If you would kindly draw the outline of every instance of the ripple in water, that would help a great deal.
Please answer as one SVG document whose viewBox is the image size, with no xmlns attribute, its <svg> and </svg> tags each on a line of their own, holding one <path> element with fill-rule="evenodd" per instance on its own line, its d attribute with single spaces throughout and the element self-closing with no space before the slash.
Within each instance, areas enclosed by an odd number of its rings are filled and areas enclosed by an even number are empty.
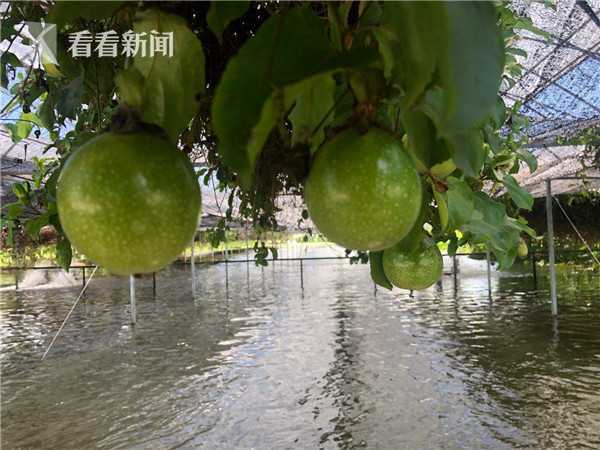
<svg viewBox="0 0 600 450">
<path fill-rule="evenodd" d="M 0 331 L 2 351 L 2 448 L 80 449 L 85 448 L 447 448 L 600 448 L 600 302 L 597 277 L 564 280 L 560 301 L 560 318 L 556 321 L 549 315 L 547 287 L 543 278 L 537 291 L 529 274 L 494 275 L 492 299 L 488 299 L 486 273 L 466 270 L 455 286 L 452 277 L 445 277 L 441 286 L 410 296 L 404 292 L 374 291 L 366 266 L 350 266 L 345 262 L 304 262 L 304 286 L 301 290 L 298 263 L 280 262 L 263 269 L 242 263 L 207 267 L 198 270 L 198 286 L 193 294 L 188 270 L 173 268 L 159 275 L 157 295 L 153 296 L 150 279 L 138 281 L 138 323 L 134 329 L 128 323 L 128 281 L 123 278 L 96 278 L 45 362 L 39 360 L 76 296 L 77 288 L 2 293 Z"/>
</svg>

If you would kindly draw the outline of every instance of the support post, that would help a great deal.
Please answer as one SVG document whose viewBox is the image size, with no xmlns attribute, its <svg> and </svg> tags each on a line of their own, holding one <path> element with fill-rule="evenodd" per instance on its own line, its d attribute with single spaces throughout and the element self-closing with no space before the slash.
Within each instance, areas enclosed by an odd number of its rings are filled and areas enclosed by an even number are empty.
<svg viewBox="0 0 600 450">
<path fill-rule="evenodd" d="M 152 274 L 152 279 L 153 285 L 152 283 L 153 293 L 155 296 L 156 292 L 156 274 L 154 271 Z"/>
<path fill-rule="evenodd" d="M 18 270 L 15 269 L 15 290 L 17 291 L 19 289 Z"/>
<path fill-rule="evenodd" d="M 301 258 L 300 260 L 300 275 L 301 287 L 302 291 L 304 289 L 303 280 L 303 262 Z"/>
<path fill-rule="evenodd" d="M 196 232 L 194 232 L 194 235 L 192 240 L 191 255 L 191 270 L 192 286 L 192 290 L 196 289 L 195 288 L 195 279 L 196 281 L 195 272 L 195 244 Z"/>
<path fill-rule="evenodd" d="M 531 254 L 532 272 L 533 276 L 534 286 L 537 290 L 537 266 L 536 262 L 535 251 L 532 251 Z"/>
<path fill-rule="evenodd" d="M 129 281 L 130 287 L 130 318 L 131 324 L 135 324 L 136 322 L 137 317 L 135 291 L 135 279 L 133 274 L 131 274 L 130 277 Z"/>
<path fill-rule="evenodd" d="M 546 207 L 547 229 L 547 241 L 549 262 L 550 280 L 551 302 L 551 310 L 553 317 L 558 314 L 556 279 L 555 256 L 554 241 L 553 218 L 553 208 L 551 184 L 552 179 L 546 179 Z"/>
<path fill-rule="evenodd" d="M 453 258 L 453 277 L 454 285 L 456 286 L 457 281 L 458 269 L 458 263 L 456 255 L 454 255 Z"/>
<path fill-rule="evenodd" d="M 83 267 L 82 270 L 82 285 L 85 286 L 86 280 L 86 276 L 85 267 Z"/>
<path fill-rule="evenodd" d="M 487 270 L 488 294 L 491 299 L 491 268 L 490 253 L 489 249 L 486 250 Z"/>
</svg>

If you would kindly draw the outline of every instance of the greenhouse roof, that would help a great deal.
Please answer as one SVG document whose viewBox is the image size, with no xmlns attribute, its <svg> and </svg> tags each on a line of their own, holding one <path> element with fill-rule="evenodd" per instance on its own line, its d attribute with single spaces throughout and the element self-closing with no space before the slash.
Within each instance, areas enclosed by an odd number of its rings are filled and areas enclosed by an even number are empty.
<svg viewBox="0 0 600 450">
<path fill-rule="evenodd" d="M 519 80 L 512 87 L 505 82 L 501 90 L 506 103 L 511 106 L 517 101 L 522 102 L 521 112 L 529 118 L 531 123 L 528 133 L 533 145 L 545 145 L 555 143 L 556 137 L 576 134 L 579 130 L 600 124 L 600 18 L 600 0 L 583 1 L 579 0 L 558 0 L 554 9 L 539 2 L 520 1 L 512 1 L 512 6 L 516 12 L 529 16 L 536 27 L 547 33 L 546 39 L 532 31 L 520 30 L 517 46 L 527 55 L 516 55 L 517 60 L 523 65 L 524 70 Z"/>
</svg>

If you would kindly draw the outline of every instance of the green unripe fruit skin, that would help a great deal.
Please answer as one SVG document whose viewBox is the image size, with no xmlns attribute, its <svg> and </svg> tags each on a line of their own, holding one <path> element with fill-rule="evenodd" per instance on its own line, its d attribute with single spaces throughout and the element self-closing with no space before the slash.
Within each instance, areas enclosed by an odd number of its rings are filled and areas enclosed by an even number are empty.
<svg viewBox="0 0 600 450">
<path fill-rule="evenodd" d="M 526 243 L 526 242 L 522 239 L 521 238 L 518 244 L 517 253 L 519 257 L 523 259 L 527 257 L 528 255 L 528 247 Z"/>
<path fill-rule="evenodd" d="M 383 266 L 385 275 L 394 286 L 404 289 L 417 290 L 424 289 L 436 283 L 442 277 L 443 263 L 443 259 L 440 251 L 434 243 L 430 241 L 425 241 L 417 251 L 407 253 L 402 245 L 402 243 L 384 251 L 383 256 Z"/>
<path fill-rule="evenodd" d="M 305 199 L 310 216 L 317 227 L 328 239 L 343 247 L 351 249 L 375 251 L 386 249 L 398 242 L 411 230 L 419 214 L 422 200 L 422 190 L 420 178 L 409 155 L 405 151 L 400 141 L 389 133 L 373 128 L 363 135 L 352 129 L 344 131 L 323 146 L 318 152 L 305 185 Z"/>
<path fill-rule="evenodd" d="M 57 206 L 61 224 L 67 236 L 76 249 L 96 263 L 116 274 L 148 273 L 157 271 L 175 259 L 189 244 L 196 230 L 201 206 L 201 193 L 194 171 L 187 157 L 166 140 L 154 135 L 143 133 L 122 134 L 104 133 L 90 140 L 79 148 L 70 156 L 61 172 L 57 186 Z"/>
</svg>

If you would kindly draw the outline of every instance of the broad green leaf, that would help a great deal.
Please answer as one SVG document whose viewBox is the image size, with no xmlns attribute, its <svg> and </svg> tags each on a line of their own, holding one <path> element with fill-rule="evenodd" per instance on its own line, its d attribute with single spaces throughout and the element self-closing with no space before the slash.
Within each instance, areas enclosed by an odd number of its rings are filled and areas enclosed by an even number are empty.
<svg viewBox="0 0 600 450">
<path fill-rule="evenodd" d="M 444 134 L 461 130 L 465 131 L 480 124 L 492 111 L 495 105 L 504 65 L 504 50 L 502 37 L 497 22 L 497 13 L 493 4 L 486 2 L 445 2 L 447 42 L 446 51 L 441 53 L 439 70 L 441 82 L 447 92 L 444 119 Z"/>
<path fill-rule="evenodd" d="M 430 168 L 430 172 L 432 176 L 438 179 L 443 180 L 455 171 L 457 167 L 453 160 L 450 158 L 445 161 L 435 164 Z"/>
<path fill-rule="evenodd" d="M 53 24 L 57 24 L 59 28 L 72 24 L 76 19 L 81 18 L 87 20 L 91 20 L 104 19 L 112 16 L 126 1 L 57 1 L 52 7 L 47 17 L 47 23 Z"/>
<path fill-rule="evenodd" d="M 250 1 L 212 1 L 211 5 L 207 14 L 206 20 L 209 27 L 217 37 L 219 41 L 221 41 L 223 32 L 227 27 L 229 23 L 243 15 L 248 9 Z"/>
<path fill-rule="evenodd" d="M 49 130 L 53 129 L 56 119 L 56 115 L 54 110 L 55 96 L 48 94 L 43 101 L 39 105 L 36 111 L 36 115 L 37 114 L 43 127 Z"/>
<path fill-rule="evenodd" d="M 492 112 L 492 119 L 496 127 L 499 128 L 503 125 L 506 119 L 506 106 L 501 96 L 498 95 L 495 106 Z"/>
<path fill-rule="evenodd" d="M 517 206 L 522 209 L 531 210 L 534 200 L 531 194 L 518 184 L 514 177 L 510 175 L 508 175 L 503 178 L 503 183 L 507 190 L 509 195 Z"/>
<path fill-rule="evenodd" d="M 68 271 L 71 264 L 72 256 L 72 250 L 70 241 L 64 236 L 57 242 L 56 247 L 57 262 L 64 270 Z"/>
<path fill-rule="evenodd" d="M 328 17 L 330 25 L 330 32 L 331 40 L 336 50 L 341 51 L 343 48 L 343 41 L 342 31 L 347 27 L 348 17 L 352 4 L 350 1 L 340 2 L 341 3 L 328 2 L 327 5 Z"/>
<path fill-rule="evenodd" d="M 435 126 L 432 120 L 423 112 L 416 110 L 407 110 L 402 115 L 402 123 L 407 134 L 408 138 L 408 148 L 411 153 L 419 171 L 424 172 L 433 167 L 446 164 L 446 162 L 452 158 L 452 154 L 450 149 L 445 142 L 437 137 Z M 446 175 L 439 177 L 444 178 Z M 450 172 L 454 170 L 455 166 Z"/>
<path fill-rule="evenodd" d="M 29 219 L 26 223 L 25 228 L 28 234 L 32 239 L 36 239 L 38 236 L 41 228 L 49 224 L 49 220 L 50 214 L 47 212 L 43 214 L 34 218 Z"/>
<path fill-rule="evenodd" d="M 408 149 L 413 159 L 418 170 L 423 173 L 427 171 L 431 164 L 432 155 L 436 150 L 436 144 L 437 140 L 435 127 L 433 123 L 423 112 L 412 110 L 408 110 L 402 114 L 402 124 L 407 135 L 408 139 Z"/>
<path fill-rule="evenodd" d="M 378 251 L 376 252 L 369 252 L 370 273 L 372 279 L 377 285 L 389 290 L 393 290 L 393 286 L 385 274 L 383 267 L 383 251 Z"/>
<path fill-rule="evenodd" d="M 537 169 L 537 158 L 530 152 L 526 149 L 521 147 L 517 150 L 517 154 L 519 158 L 527 164 L 531 173 L 535 172 Z"/>
<path fill-rule="evenodd" d="M 446 138 L 452 150 L 453 159 L 457 167 L 463 171 L 468 176 L 473 177 L 477 177 L 482 167 L 486 157 L 487 152 L 483 144 L 483 139 L 481 131 L 477 130 L 469 130 L 463 133 L 449 134 Z"/>
<path fill-rule="evenodd" d="M 490 163 L 493 174 L 497 181 L 502 181 L 506 175 L 510 173 L 514 166 L 516 161 L 516 156 L 512 153 L 502 152 L 494 157 Z"/>
<path fill-rule="evenodd" d="M 500 264 L 501 268 L 509 267 L 513 262 L 516 256 L 521 232 L 528 228 L 524 225 L 507 216 L 505 207 L 501 204 L 493 200 L 487 195 L 482 192 L 473 193 L 474 206 L 475 206 L 473 215 L 470 221 L 460 229 L 472 233 L 473 237 L 473 242 L 485 244 L 494 252 Z"/>
<path fill-rule="evenodd" d="M 449 188 L 446 194 L 448 210 L 449 224 L 453 229 L 458 229 L 470 220 L 473 214 L 474 206 L 473 192 L 466 182 L 453 177 L 447 179 Z"/>
<path fill-rule="evenodd" d="M 63 116 L 71 119 L 75 119 L 82 104 L 82 99 L 84 92 L 84 77 L 81 75 L 71 81 L 61 93 L 56 103 L 56 111 Z"/>
<path fill-rule="evenodd" d="M 447 229 L 449 221 L 449 213 L 447 201 L 443 193 L 437 192 L 434 188 L 433 192 L 436 202 L 442 230 L 443 231 Z"/>
<path fill-rule="evenodd" d="M 254 37 L 249 40 L 230 61 L 217 88 L 212 108 L 213 126 L 219 140 L 218 150 L 225 163 L 238 173 L 243 185 L 247 188 L 251 185 L 255 162 L 270 132 L 277 121 L 284 116 L 293 103 L 311 84 L 310 78 L 344 68 L 368 65 L 374 58 L 373 50 L 365 49 L 350 53 L 336 55 L 331 51 L 323 22 L 308 8 L 295 8 L 276 16 L 272 17 L 263 24 Z"/>
<path fill-rule="evenodd" d="M 201 43 L 182 18 L 152 9 L 140 14 L 134 25 L 134 32 L 150 34 L 155 31 L 162 33 L 173 33 L 172 57 L 158 52 L 153 55 L 142 56 L 141 52 L 135 56 L 133 65 L 142 78 L 133 71 L 118 76 L 116 81 L 121 95 L 138 105 L 141 90 L 142 104 L 140 109 L 143 121 L 163 127 L 173 142 L 177 142 L 180 134 L 198 111 L 198 97 L 205 91 L 204 55 Z"/>
<path fill-rule="evenodd" d="M 314 78 L 310 86 L 299 96 L 293 109 L 289 117 L 293 127 L 292 138 L 292 146 L 301 143 L 310 144 L 313 151 L 322 143 L 325 137 L 325 128 L 333 119 L 333 115 L 329 114 L 334 104 L 335 83 L 331 74 L 326 74 Z"/>
<path fill-rule="evenodd" d="M 14 220 L 18 218 L 21 214 L 23 210 L 23 206 L 24 205 L 19 202 L 14 202 L 7 204 L 3 205 L 2 209 L 6 210 L 6 215 L 7 219 L 12 220 Z"/>
<path fill-rule="evenodd" d="M 17 143 L 29 136 L 34 126 L 34 125 L 41 126 L 40 120 L 35 113 L 22 113 L 19 119 L 13 124 L 6 124 L 7 128 L 10 130 L 11 138 L 14 143 Z"/>
<path fill-rule="evenodd" d="M 406 96 L 406 107 L 412 105 L 430 83 L 433 77 L 437 64 L 440 43 L 444 38 L 441 34 L 444 29 L 444 13 L 442 4 L 435 2 L 383 2 L 383 10 L 381 28 L 374 32 L 384 63 L 384 74 L 394 83 L 401 86 Z"/>
</svg>

